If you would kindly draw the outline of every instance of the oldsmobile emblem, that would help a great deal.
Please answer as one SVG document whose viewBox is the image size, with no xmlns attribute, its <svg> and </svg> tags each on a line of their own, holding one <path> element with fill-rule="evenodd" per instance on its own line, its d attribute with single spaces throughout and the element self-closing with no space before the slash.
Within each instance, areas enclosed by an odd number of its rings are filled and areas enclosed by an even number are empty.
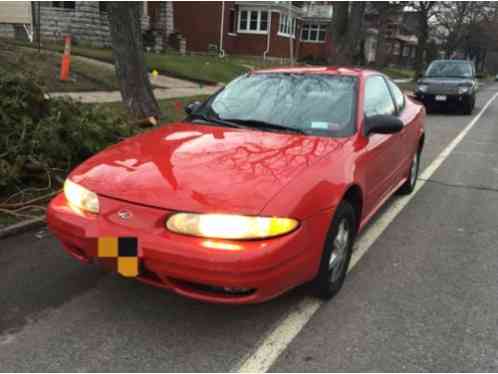
<svg viewBox="0 0 498 374">
<path fill-rule="evenodd" d="M 118 216 L 122 219 L 125 220 L 129 219 L 132 215 L 130 211 L 126 210 L 122 210 L 118 212 Z"/>
</svg>

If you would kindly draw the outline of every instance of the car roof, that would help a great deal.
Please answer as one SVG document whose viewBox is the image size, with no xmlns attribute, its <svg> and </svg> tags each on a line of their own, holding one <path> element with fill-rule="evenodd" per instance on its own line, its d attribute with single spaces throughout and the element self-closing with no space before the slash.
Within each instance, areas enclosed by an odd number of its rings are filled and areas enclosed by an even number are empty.
<svg viewBox="0 0 498 374">
<path fill-rule="evenodd" d="M 266 69 L 255 70 L 250 73 L 259 74 L 271 73 L 292 74 L 322 74 L 337 75 L 354 76 L 359 78 L 368 76 L 374 74 L 382 74 L 374 70 L 349 67 L 323 66 L 315 66 L 313 67 L 282 67 Z"/>
</svg>

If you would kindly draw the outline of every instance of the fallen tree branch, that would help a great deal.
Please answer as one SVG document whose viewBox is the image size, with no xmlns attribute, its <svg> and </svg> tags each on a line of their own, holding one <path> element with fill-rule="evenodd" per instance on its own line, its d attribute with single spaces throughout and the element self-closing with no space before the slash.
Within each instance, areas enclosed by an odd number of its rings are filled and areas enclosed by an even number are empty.
<svg viewBox="0 0 498 374">
<path fill-rule="evenodd" d="M 49 193 L 24 202 L 9 204 L 4 204 L 0 205 L 0 209 L 6 209 L 4 210 L 19 208 L 32 204 L 32 203 L 44 200 L 56 195 L 60 192 L 60 190 L 56 190 Z"/>
</svg>

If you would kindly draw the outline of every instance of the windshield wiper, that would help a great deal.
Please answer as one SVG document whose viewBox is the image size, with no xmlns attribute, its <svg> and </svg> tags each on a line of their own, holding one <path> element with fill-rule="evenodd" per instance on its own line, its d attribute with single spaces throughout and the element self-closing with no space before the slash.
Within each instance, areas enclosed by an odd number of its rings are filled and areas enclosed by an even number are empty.
<svg viewBox="0 0 498 374">
<path fill-rule="evenodd" d="M 295 128 L 285 126 L 281 125 L 258 120 L 250 119 L 239 119 L 235 118 L 233 119 L 222 119 L 231 122 L 229 123 L 234 123 L 241 124 L 247 127 L 251 127 L 261 129 L 266 129 L 271 130 L 291 132 L 301 134 L 306 134 L 303 130 Z"/>
<path fill-rule="evenodd" d="M 244 128 L 244 127 L 230 121 L 224 120 L 213 116 L 209 116 L 201 113 L 194 113 L 189 116 L 194 120 L 199 119 L 203 121 L 212 123 L 217 124 L 223 126 L 237 128 Z"/>
</svg>

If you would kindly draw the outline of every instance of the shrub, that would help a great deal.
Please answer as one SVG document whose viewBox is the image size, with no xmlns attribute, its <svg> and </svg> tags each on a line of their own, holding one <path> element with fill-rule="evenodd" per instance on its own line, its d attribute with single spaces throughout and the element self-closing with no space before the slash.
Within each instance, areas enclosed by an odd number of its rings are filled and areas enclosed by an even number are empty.
<svg viewBox="0 0 498 374">
<path fill-rule="evenodd" d="M 122 117 L 104 108 L 79 103 L 66 99 L 48 99 L 34 76 L 23 74 L 8 73 L 0 70 L 0 195 L 5 195 L 28 186 L 47 184 L 47 179 L 58 173 L 63 175 L 73 167 L 95 153 L 109 145 L 118 141 L 124 137 L 131 136 L 135 132 Z"/>
</svg>

